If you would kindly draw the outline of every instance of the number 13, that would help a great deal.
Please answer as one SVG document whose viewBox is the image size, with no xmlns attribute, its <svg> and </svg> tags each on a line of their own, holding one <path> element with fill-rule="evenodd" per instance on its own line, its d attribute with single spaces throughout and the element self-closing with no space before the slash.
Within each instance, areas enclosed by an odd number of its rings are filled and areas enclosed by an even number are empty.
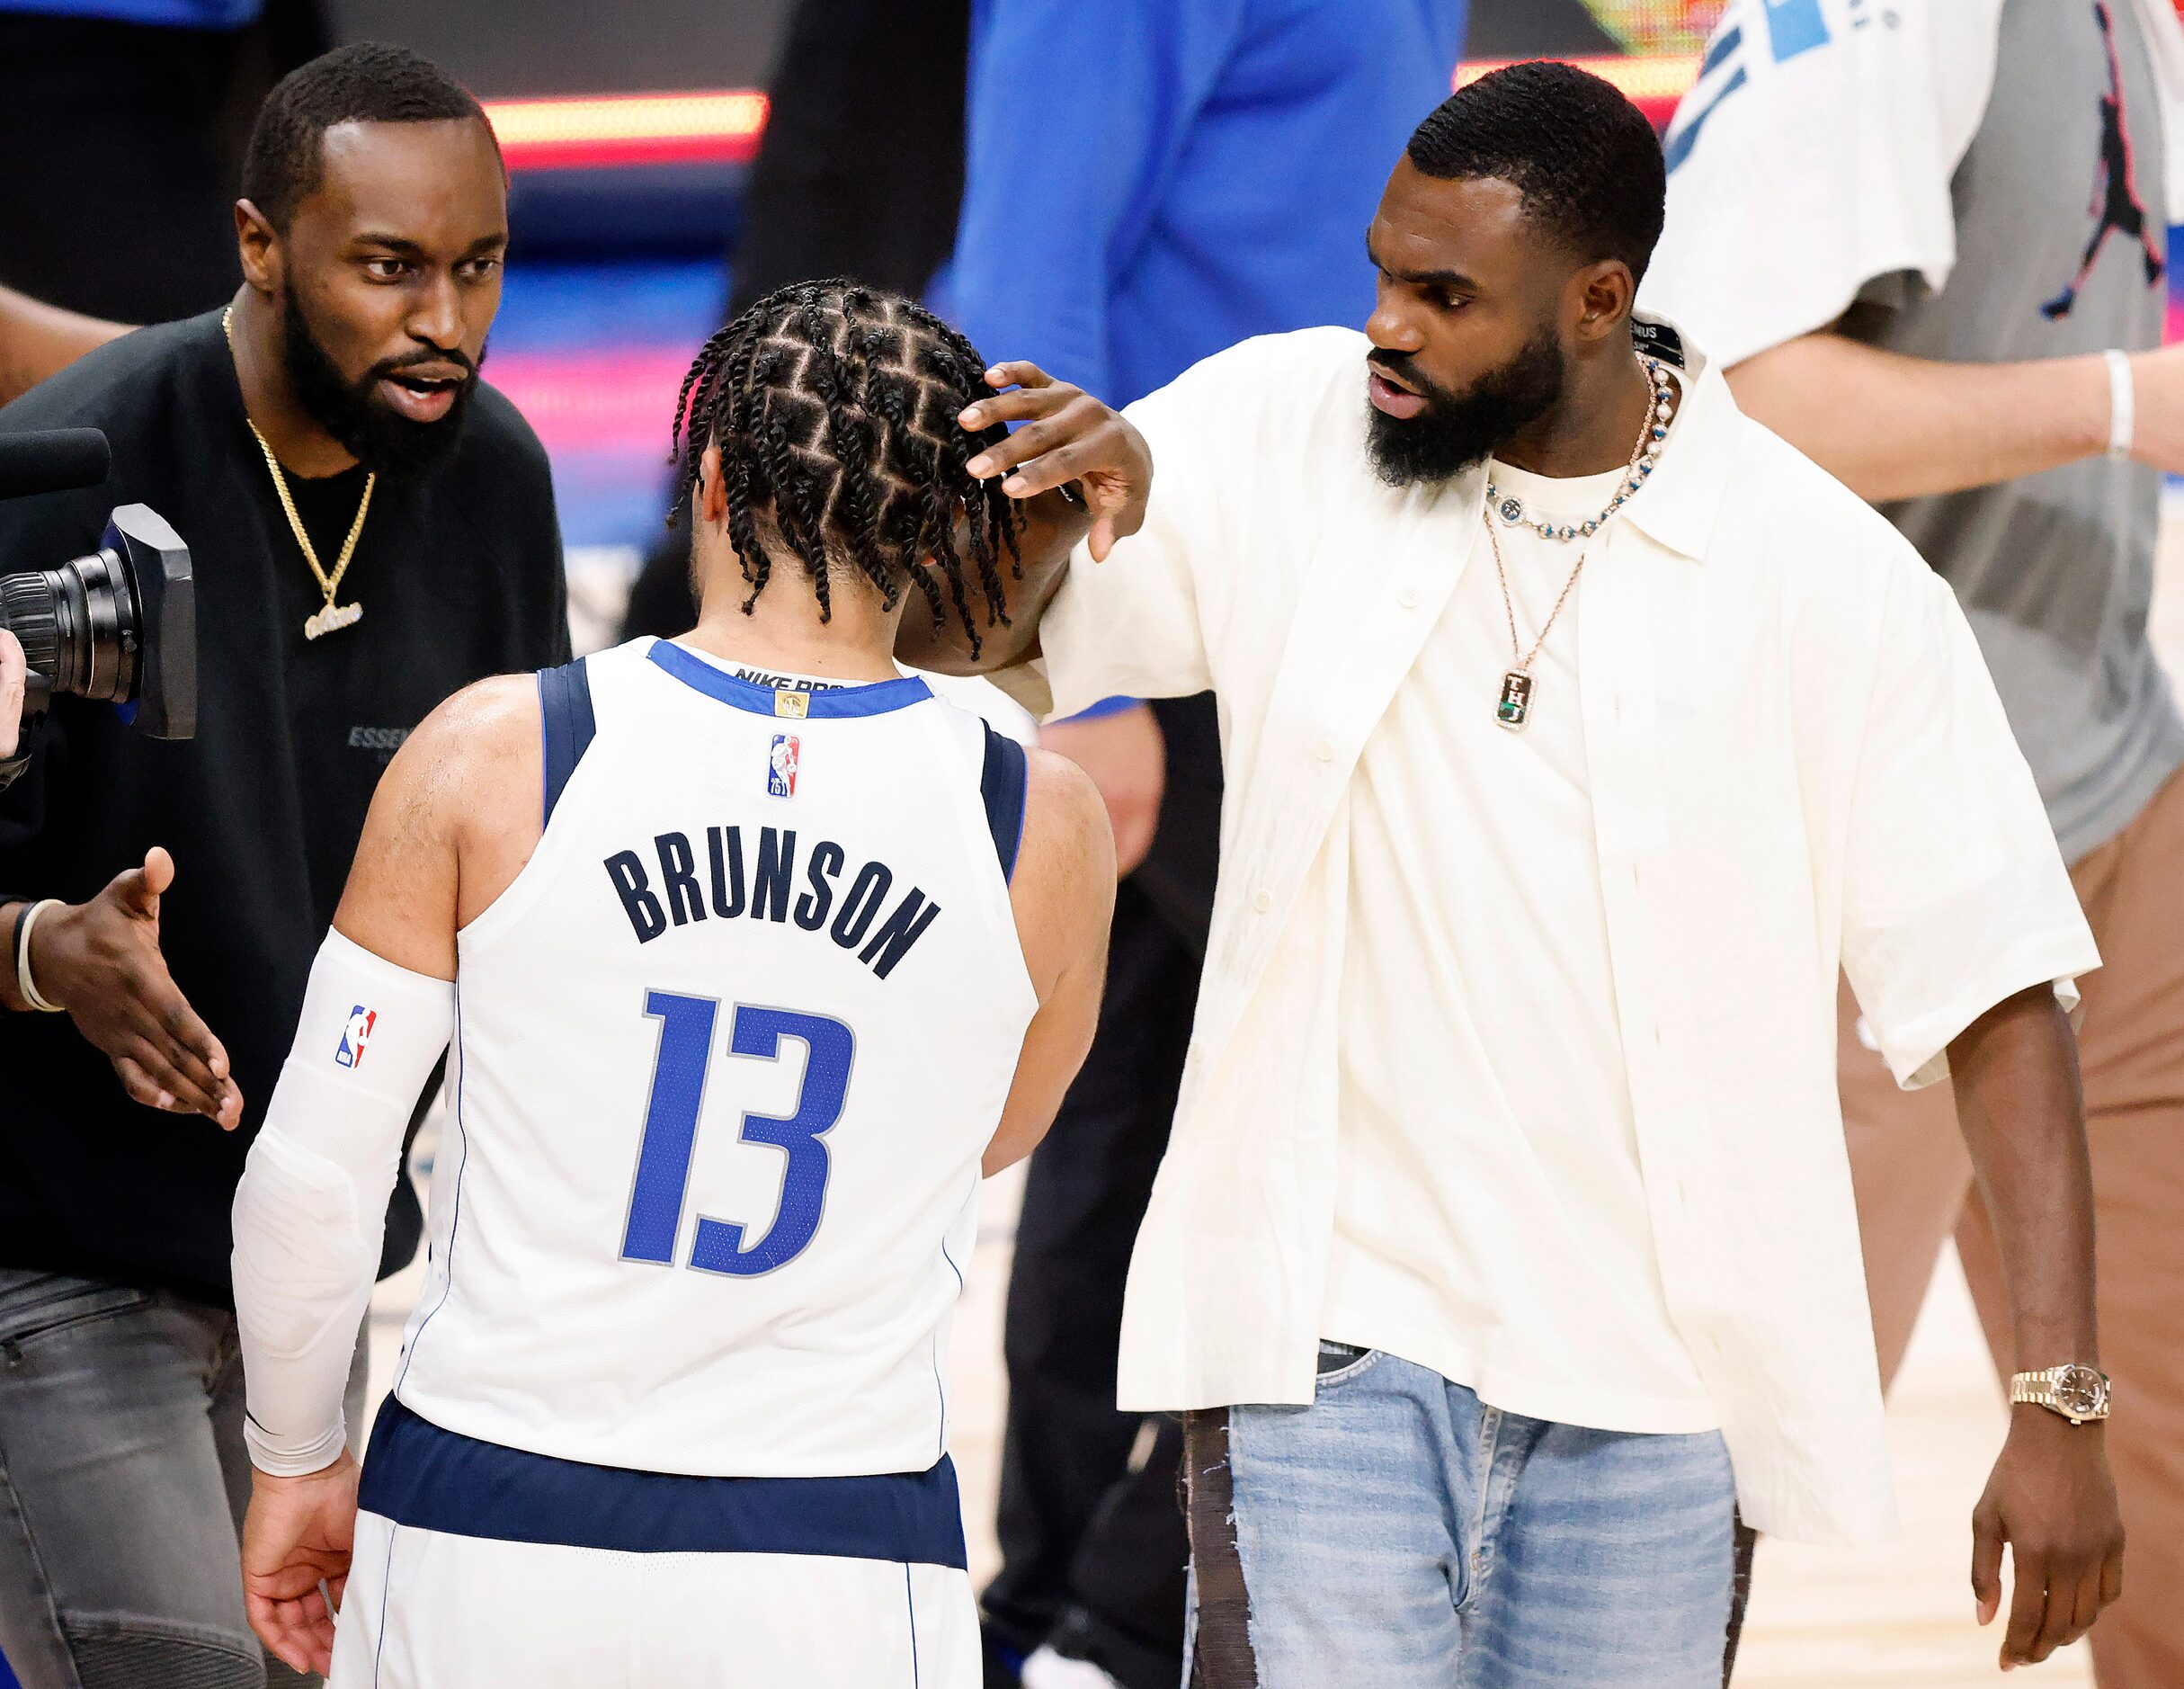
<svg viewBox="0 0 2184 1689">
<path fill-rule="evenodd" d="M 824 1138 L 842 1114 L 854 1052 L 854 1037 L 846 1024 L 827 1017 L 744 1005 L 735 1007 L 729 1045 L 735 1056 L 777 1061 L 784 1037 L 801 1040 L 808 1051 L 803 1083 L 791 1116 L 743 1115 L 740 1141 L 769 1144 L 784 1151 L 786 1164 L 777 1216 L 766 1233 L 746 1247 L 743 1225 L 699 1216 L 689 1265 L 735 1276 L 757 1276 L 785 1265 L 810 1245 L 822 1216 L 832 1159 Z M 712 999 L 648 991 L 645 1014 L 663 1023 L 621 1253 L 622 1259 L 671 1264 L 682 1215 L 718 1005 Z"/>
</svg>

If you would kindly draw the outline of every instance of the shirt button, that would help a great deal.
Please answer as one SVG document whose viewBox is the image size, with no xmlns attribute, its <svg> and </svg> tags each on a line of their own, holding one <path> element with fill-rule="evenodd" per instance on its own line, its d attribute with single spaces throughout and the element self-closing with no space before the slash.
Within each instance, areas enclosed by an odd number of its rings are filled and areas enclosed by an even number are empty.
<svg viewBox="0 0 2184 1689">
<path fill-rule="evenodd" d="M 1255 911 L 1264 914 L 1271 909 L 1273 900 L 1269 890 L 1262 889 L 1254 893 L 1252 898 L 1252 907 Z"/>
<path fill-rule="evenodd" d="M 1315 757 L 1323 764 L 1332 762 L 1334 755 L 1334 747 L 1331 740 L 1323 737 L 1315 741 L 1312 748 Z"/>
<path fill-rule="evenodd" d="M 1405 586 L 1398 593 L 1398 603 L 1405 609 L 1415 608 L 1420 601 L 1420 594 L 1416 587 Z"/>
</svg>

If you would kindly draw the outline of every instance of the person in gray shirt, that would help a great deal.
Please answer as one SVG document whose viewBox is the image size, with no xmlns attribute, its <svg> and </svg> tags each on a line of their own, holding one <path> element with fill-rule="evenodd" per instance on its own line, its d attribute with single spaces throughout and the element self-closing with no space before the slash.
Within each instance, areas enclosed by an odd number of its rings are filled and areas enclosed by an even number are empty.
<svg viewBox="0 0 2184 1689">
<path fill-rule="evenodd" d="M 2099 1229 L 2098 1320 L 2117 1405 L 2106 1434 L 2128 1539 L 2129 1586 L 2090 1635 L 2101 1689 L 2151 1689 L 2184 1681 L 2184 721 L 2149 639 L 2162 471 L 2184 471 L 2184 348 L 2160 350 L 2167 303 L 2168 139 L 2184 36 L 2167 0 L 1971 0 L 1883 6 L 1871 0 L 1732 0 L 1668 135 L 1668 225 L 1640 304 L 1670 317 L 1725 367 L 1738 403 L 1880 507 L 1955 589 L 1975 628 L 2091 921 L 2106 965 L 2084 983 L 2081 1046 Z M 1899 1364 L 1944 1239 L 1953 1232 L 2003 1375 L 2071 1358 L 2019 1352 L 2005 1315 L 2005 1273 L 1951 1117 L 1948 1086 L 1899 1092 L 1843 997 L 1839 1067 L 1883 1377 Z M 1993 1568 L 1974 1568 L 1983 1618 L 1992 1610 Z"/>
</svg>

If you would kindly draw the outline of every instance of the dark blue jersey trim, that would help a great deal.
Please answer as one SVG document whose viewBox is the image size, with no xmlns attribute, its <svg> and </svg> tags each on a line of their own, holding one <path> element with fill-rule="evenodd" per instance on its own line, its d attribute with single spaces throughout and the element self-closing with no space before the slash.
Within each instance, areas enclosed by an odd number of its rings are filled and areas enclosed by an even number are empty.
<svg viewBox="0 0 2184 1689">
<path fill-rule="evenodd" d="M 768 717 L 776 716 L 776 689 L 727 674 L 669 640 L 656 640 L 648 652 L 649 660 L 676 679 L 732 707 Z M 908 675 L 896 680 L 793 693 L 806 704 L 797 714 L 810 719 L 866 717 L 890 712 L 929 699 L 932 695 L 924 680 Z"/>
<path fill-rule="evenodd" d="M 357 1505 L 394 1523 L 449 1534 L 629 1552 L 728 1552 L 800 1554 L 967 1568 L 956 1473 L 948 1457 L 923 1473 L 813 1478 L 700 1477 L 641 1471 L 562 1460 L 444 1431 L 390 1395 L 378 1416 L 361 1474 Z"/>
<path fill-rule="evenodd" d="M 1012 880 L 1021 846 L 1027 803 L 1028 760 L 1022 745 L 985 723 L 985 747 L 980 791 L 1004 880 Z"/>
<path fill-rule="evenodd" d="M 580 658 L 567 665 L 541 671 L 538 677 L 541 713 L 543 784 L 542 824 L 548 822 L 564 790 L 597 730 L 584 660 Z"/>
</svg>

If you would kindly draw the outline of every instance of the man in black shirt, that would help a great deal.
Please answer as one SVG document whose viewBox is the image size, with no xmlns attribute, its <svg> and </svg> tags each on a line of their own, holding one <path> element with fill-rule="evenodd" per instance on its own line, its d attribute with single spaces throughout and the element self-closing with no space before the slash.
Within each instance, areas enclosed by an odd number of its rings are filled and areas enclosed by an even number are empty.
<svg viewBox="0 0 2184 1689">
<path fill-rule="evenodd" d="M 482 676 L 564 661 L 567 637 L 557 533 L 544 452 L 512 406 L 477 380 L 506 246 L 505 171 L 472 97 L 415 55 L 369 45 L 327 55 L 283 82 L 260 113 L 236 216 L 245 283 L 227 311 L 129 334 L 92 353 L 0 412 L 0 432 L 90 424 L 108 433 L 115 468 L 103 488 L 0 503 L 0 568 L 50 563 L 94 546 L 111 505 L 140 500 L 169 519 L 192 550 L 198 590 L 200 730 L 179 744 L 132 735 L 108 707 L 59 700 L 21 782 L 0 797 L 0 941 L 30 926 L 0 970 L 0 1650 L 27 1686 L 169 1684 L 259 1685 L 266 1668 L 244 1618 L 234 1525 L 249 1486 L 228 1282 L 229 1206 L 245 1151 L 292 1034 L 311 961 L 337 903 L 376 779 L 409 728 L 447 695 Z M 414 1254 L 420 1218 L 405 1180 L 389 1225 L 389 1269 Z"/>
</svg>

